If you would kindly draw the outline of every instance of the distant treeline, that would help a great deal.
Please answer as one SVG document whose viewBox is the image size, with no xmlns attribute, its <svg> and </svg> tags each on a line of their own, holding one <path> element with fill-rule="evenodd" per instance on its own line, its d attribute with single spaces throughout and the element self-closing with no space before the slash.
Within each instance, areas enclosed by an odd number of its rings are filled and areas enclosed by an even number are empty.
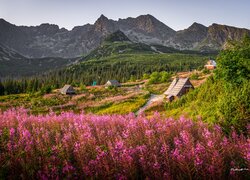
<svg viewBox="0 0 250 180">
<path fill-rule="evenodd" d="M 86 61 L 79 63 L 81 64 L 74 65 L 65 69 L 57 70 L 43 75 L 16 79 L 6 78 L 0 82 L 0 95 L 36 92 L 38 91 L 47 92 L 55 88 L 59 88 L 66 84 L 70 84 L 74 86 L 79 86 L 82 84 L 87 85 L 91 85 L 95 81 L 99 84 L 104 84 L 107 80 L 112 79 L 116 79 L 121 82 L 125 82 L 132 78 L 135 79 L 141 79 L 144 73 L 149 74 L 153 72 L 159 72 L 164 71 L 169 72 L 190 71 L 199 68 L 203 68 L 204 64 L 209 57 L 200 55 L 176 54 L 127 54 L 111 56 L 105 58 L 99 59 L 93 59 Z"/>
</svg>

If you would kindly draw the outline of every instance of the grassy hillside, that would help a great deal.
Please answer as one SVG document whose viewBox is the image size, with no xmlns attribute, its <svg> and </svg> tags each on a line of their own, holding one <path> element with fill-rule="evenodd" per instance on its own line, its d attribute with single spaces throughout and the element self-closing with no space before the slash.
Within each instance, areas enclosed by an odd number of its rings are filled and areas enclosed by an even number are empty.
<svg viewBox="0 0 250 180">
<path fill-rule="evenodd" d="M 111 42 L 105 41 L 101 46 L 94 50 L 88 55 L 83 59 L 87 60 L 92 59 L 97 59 L 113 55 L 124 54 L 150 54 L 157 53 L 155 50 L 151 49 L 151 47 L 145 44 L 139 43 L 133 43 L 129 41 L 121 41 Z"/>
<path fill-rule="evenodd" d="M 155 71 L 165 71 L 172 72 L 185 71 L 189 71 L 203 66 L 209 57 L 207 56 L 183 54 L 170 53 L 166 54 L 119 54 L 111 55 L 107 57 L 97 59 L 97 58 L 92 59 L 70 67 L 60 72 L 62 74 L 69 78 L 74 79 L 74 81 L 78 82 L 82 81 L 86 84 L 91 84 L 93 80 L 97 80 L 99 84 L 103 84 L 109 79 L 116 79 L 122 82 L 129 80 L 131 76 L 135 76 L 136 79 L 140 79 L 144 73 L 151 73 Z M 66 77 L 64 81 L 66 81 Z"/>
<path fill-rule="evenodd" d="M 207 60 L 210 56 L 199 55 L 195 54 L 169 53 L 159 54 L 146 52 L 149 53 L 127 53 L 119 54 L 115 53 L 102 57 L 89 59 L 63 69 L 57 70 L 44 75 L 18 80 L 13 83 L 11 79 L 2 83 L 4 87 L 6 92 L 5 94 L 9 94 L 27 92 L 40 90 L 45 87 L 59 88 L 65 84 L 70 84 L 74 85 L 79 86 L 79 84 L 91 85 L 95 81 L 99 84 L 104 84 L 107 80 L 112 79 L 116 79 L 121 82 L 126 82 L 131 79 L 141 79 L 145 73 L 150 74 L 155 71 L 159 72 L 164 71 L 171 72 L 188 71 L 199 68 L 202 68 Z M 15 88 L 20 87 L 17 89 Z"/>
<path fill-rule="evenodd" d="M 225 131 L 228 132 L 232 126 L 238 130 L 246 132 L 247 126 L 250 119 L 250 76 L 250 38 L 246 38 L 240 42 L 233 42 L 230 48 L 220 53 L 217 62 L 218 67 L 214 76 L 209 78 L 209 80 L 200 87 L 191 92 L 179 100 L 172 103 L 166 103 L 166 116 L 177 117 L 184 114 L 185 115 L 194 118 L 201 117 L 205 122 L 221 124 Z"/>
<path fill-rule="evenodd" d="M 170 72 L 187 71 L 203 67 L 206 61 L 211 55 L 197 54 L 193 52 L 183 52 L 171 48 L 155 45 L 150 46 L 145 44 L 131 42 L 122 32 L 118 31 L 106 38 L 100 47 L 91 52 L 88 56 L 84 57 L 82 62 L 60 71 L 59 73 L 64 75 L 64 79 L 58 78 L 65 82 L 82 82 L 88 85 L 95 81 L 99 84 L 104 84 L 109 79 L 116 79 L 122 82 L 126 82 L 132 77 L 135 79 L 140 79 L 144 73 L 148 73 L 149 74 L 155 71 L 166 71 Z"/>
<path fill-rule="evenodd" d="M 77 92 L 77 95 L 73 96 L 64 95 L 60 94 L 59 89 L 47 94 L 42 94 L 38 92 L 31 94 L 20 94 L 0 96 L 0 110 L 6 110 L 10 108 L 17 107 L 23 107 L 27 109 L 32 113 L 36 114 L 40 114 L 49 113 L 50 110 L 53 110 L 58 113 L 69 110 L 77 112 L 84 111 L 88 113 L 103 114 L 127 114 L 131 112 L 136 112 L 139 108 L 145 104 L 148 98 L 149 93 L 147 89 L 141 88 L 137 88 L 136 84 L 127 87 L 128 83 L 126 86 L 119 88 L 106 88 L 103 86 L 82 88 L 76 88 Z"/>
</svg>

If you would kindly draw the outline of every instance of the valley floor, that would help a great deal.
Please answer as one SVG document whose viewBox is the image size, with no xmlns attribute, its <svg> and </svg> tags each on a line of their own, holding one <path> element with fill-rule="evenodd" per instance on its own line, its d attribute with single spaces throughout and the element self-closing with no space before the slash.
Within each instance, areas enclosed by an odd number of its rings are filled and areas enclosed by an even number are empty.
<svg viewBox="0 0 250 180">
<path fill-rule="evenodd" d="M 23 107 L 30 110 L 31 113 L 38 114 L 42 114 L 50 112 L 51 110 L 57 112 L 72 110 L 75 112 L 85 111 L 86 113 L 103 114 L 127 114 L 131 112 L 138 114 L 144 113 L 148 115 L 152 114 L 156 110 L 163 114 L 165 113 L 164 105 L 166 102 L 165 97 L 163 94 L 167 89 L 170 83 L 171 82 L 154 84 L 148 84 L 148 80 L 139 81 L 123 83 L 121 88 L 106 88 L 103 86 L 88 86 L 84 89 L 76 88 L 78 94 L 72 96 L 60 94 L 60 89 L 55 90 L 49 94 L 41 95 L 37 93 L 33 94 L 25 94 L 2 96 L 0 98 L 0 109 L 5 110 L 14 107 Z M 195 80 L 191 80 L 192 84 L 197 87 L 204 83 L 207 77 L 212 74 L 203 75 L 200 71 L 194 73 L 200 73 L 199 79 Z M 180 77 L 189 77 L 195 72 L 180 72 L 171 78 Z"/>
</svg>

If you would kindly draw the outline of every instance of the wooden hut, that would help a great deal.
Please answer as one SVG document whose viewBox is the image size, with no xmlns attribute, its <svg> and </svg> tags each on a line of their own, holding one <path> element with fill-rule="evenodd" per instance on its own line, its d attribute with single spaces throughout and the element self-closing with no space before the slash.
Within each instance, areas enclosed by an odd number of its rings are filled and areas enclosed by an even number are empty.
<svg viewBox="0 0 250 180">
<path fill-rule="evenodd" d="M 104 86 L 107 87 L 112 86 L 116 87 L 120 87 L 122 85 L 116 80 L 108 80 Z"/>
<path fill-rule="evenodd" d="M 186 94 L 189 90 L 194 88 L 189 79 L 190 78 L 175 78 L 172 82 L 167 90 L 164 94 L 166 95 L 167 100 L 171 102 L 176 97 L 180 98 L 182 95 Z"/>
<path fill-rule="evenodd" d="M 64 87 L 60 90 L 61 94 L 71 95 L 76 94 L 75 90 L 74 89 L 71 85 L 64 85 Z"/>
<path fill-rule="evenodd" d="M 216 69 L 216 65 L 217 65 L 215 61 L 213 60 L 208 60 L 206 65 L 204 66 L 206 69 L 211 70 Z"/>
</svg>

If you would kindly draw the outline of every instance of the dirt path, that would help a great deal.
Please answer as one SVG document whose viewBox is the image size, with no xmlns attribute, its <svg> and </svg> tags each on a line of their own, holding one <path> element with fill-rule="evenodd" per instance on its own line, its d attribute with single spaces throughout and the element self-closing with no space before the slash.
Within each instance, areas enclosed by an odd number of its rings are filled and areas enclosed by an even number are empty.
<svg viewBox="0 0 250 180">
<path fill-rule="evenodd" d="M 159 95 L 151 94 L 151 95 L 147 103 L 139 109 L 136 113 L 136 115 L 138 115 L 142 113 L 152 104 L 156 102 L 158 102 L 163 101 L 164 97 L 164 94 Z"/>
</svg>

